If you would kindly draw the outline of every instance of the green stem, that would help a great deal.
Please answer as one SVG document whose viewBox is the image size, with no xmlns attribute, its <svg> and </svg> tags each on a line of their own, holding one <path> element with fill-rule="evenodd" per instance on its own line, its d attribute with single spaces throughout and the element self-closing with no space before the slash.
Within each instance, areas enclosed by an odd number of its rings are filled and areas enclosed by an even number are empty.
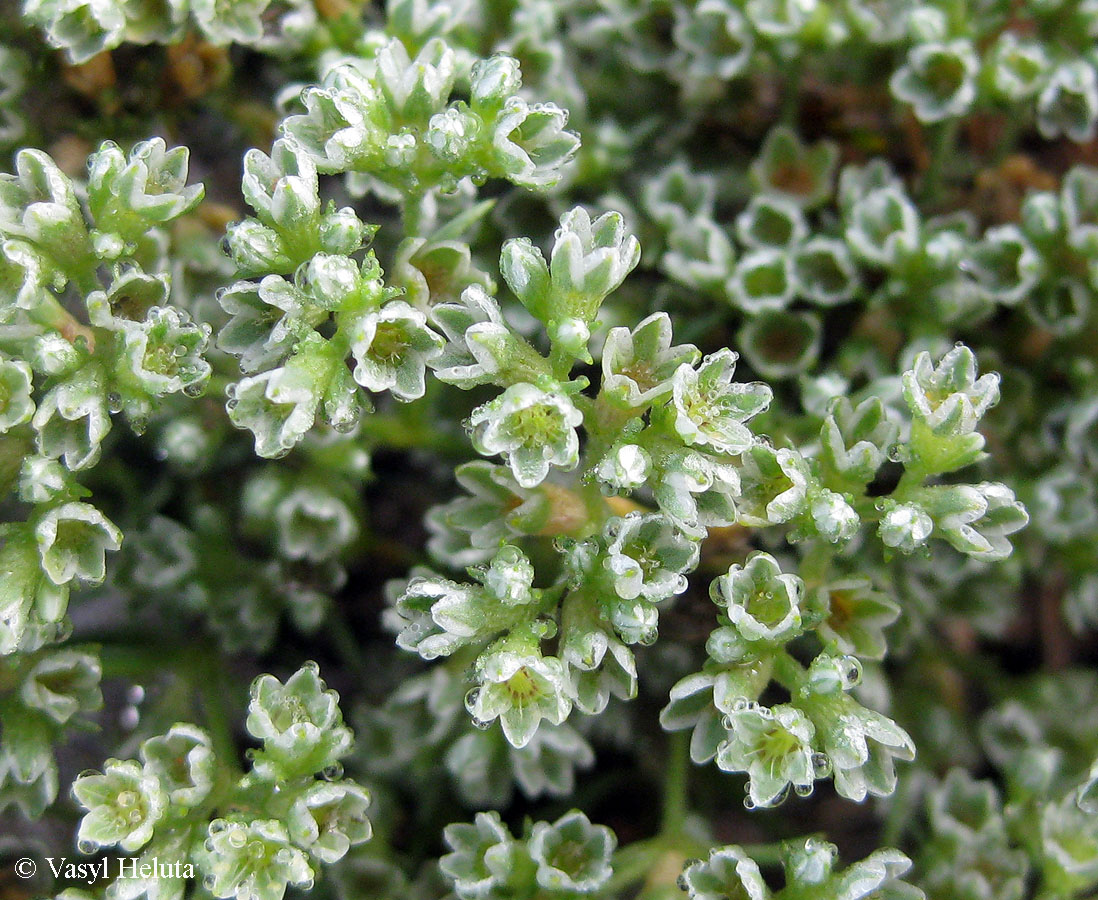
<svg viewBox="0 0 1098 900">
<path fill-rule="evenodd" d="M 355 637 L 343 612 L 334 602 L 330 607 L 326 620 L 326 629 L 339 655 L 342 662 L 360 685 L 365 685 L 369 683 L 369 675 L 362 658 L 362 649 Z"/>
<path fill-rule="evenodd" d="M 787 74 L 784 82 L 780 116 L 783 124 L 795 128 L 799 118 L 801 91 L 803 76 L 803 61 L 799 55 L 788 61 L 780 61 Z"/>
<path fill-rule="evenodd" d="M 773 678 L 792 695 L 796 695 L 804 682 L 806 671 L 804 667 L 785 650 L 781 650 L 774 655 Z"/>
<path fill-rule="evenodd" d="M 930 163 L 924 175 L 922 187 L 922 197 L 925 203 L 937 203 L 940 199 L 943 186 L 945 165 L 954 154 L 959 125 L 959 119 L 951 119 L 934 126 L 932 139 Z"/>
<path fill-rule="evenodd" d="M 198 669 L 205 669 L 203 682 L 206 686 L 202 691 L 204 713 L 216 756 L 221 763 L 236 772 L 240 772 L 236 742 L 233 736 L 231 716 L 225 706 L 232 693 L 227 681 L 225 671 L 219 657 L 202 655 Z"/>
<path fill-rule="evenodd" d="M 689 731 L 675 732 L 669 736 L 667 770 L 663 787 L 663 808 L 660 835 L 671 837 L 681 835 L 684 829 L 688 808 L 688 779 L 690 762 L 689 753 Z"/>
</svg>

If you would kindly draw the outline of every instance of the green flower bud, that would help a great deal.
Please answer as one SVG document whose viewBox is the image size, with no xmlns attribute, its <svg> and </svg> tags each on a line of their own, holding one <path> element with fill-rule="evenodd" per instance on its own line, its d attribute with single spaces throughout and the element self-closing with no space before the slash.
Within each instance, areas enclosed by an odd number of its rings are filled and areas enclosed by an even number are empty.
<svg viewBox="0 0 1098 900">
<path fill-rule="evenodd" d="M 385 143 L 392 124 L 392 117 L 380 89 L 353 65 L 343 64 L 330 69 L 320 86 L 308 88 L 300 95 L 306 113 L 287 117 L 282 124 L 283 134 L 295 140 L 320 171 L 329 172 L 377 169 L 383 164 Z"/>
<path fill-rule="evenodd" d="M 445 876 L 452 882 L 459 897 L 466 898 L 490 896 L 492 892 L 505 884 L 510 873 L 500 865 L 508 860 L 502 851 L 515 841 L 496 811 L 477 813 L 473 824 L 450 824 L 444 830 L 444 840 L 452 851 L 440 859 L 439 866 Z"/>
<path fill-rule="evenodd" d="M 672 400 L 667 408 L 673 428 L 685 444 L 709 447 L 718 453 L 741 454 L 753 445 L 754 439 L 744 423 L 765 410 L 771 402 L 773 392 L 763 383 L 732 383 L 737 355 L 726 349 L 705 357 L 696 369 L 688 364 L 681 364 L 672 377 Z"/>
<path fill-rule="evenodd" d="M 755 194 L 751 199 L 747 207 L 736 219 L 737 236 L 749 247 L 785 249 L 802 242 L 808 236 L 808 227 L 800 206 L 787 198 L 779 195 Z"/>
<path fill-rule="evenodd" d="M 999 400 L 999 376 L 993 372 L 977 378 L 977 365 L 975 355 L 965 345 L 957 345 L 934 366 L 929 353 L 923 352 L 917 356 L 912 368 L 903 375 L 904 399 L 915 418 L 935 435 L 952 436 L 963 435 L 974 431 L 980 419 Z"/>
<path fill-rule="evenodd" d="M 962 266 L 995 301 L 1009 305 L 1015 305 L 1029 295 L 1043 273 L 1044 265 L 1036 251 L 1018 228 L 1012 224 L 989 229 L 978 243 L 970 248 Z"/>
<path fill-rule="evenodd" d="M 456 58 L 454 52 L 441 39 L 430 39 L 412 61 L 400 40 L 389 41 L 377 54 L 377 81 L 386 100 L 395 115 L 410 120 L 426 117 L 438 111 L 447 100 L 454 82 Z"/>
<path fill-rule="evenodd" d="M 645 181 L 642 190 L 644 208 L 650 217 L 669 232 L 695 221 L 712 219 L 716 190 L 715 179 L 711 176 L 691 172 L 681 160 L 670 164 Z M 693 18 L 703 18 L 700 6 L 694 10 Z M 677 16 L 681 8 L 676 8 Z"/>
<path fill-rule="evenodd" d="M 818 317 L 810 312 L 794 312 L 787 310 L 766 310 L 748 319 L 739 332 L 738 338 L 748 362 L 762 375 L 773 380 L 791 377 L 811 367 L 818 357 L 821 341 L 821 325 Z"/>
<path fill-rule="evenodd" d="M 102 441 L 110 430 L 111 422 L 105 399 L 104 373 L 98 365 L 90 364 L 78 370 L 74 375 L 51 388 L 42 399 L 32 419 L 32 425 L 37 431 L 37 448 L 42 455 L 52 458 L 63 457 L 65 466 L 72 471 L 90 467 L 98 461 Z"/>
<path fill-rule="evenodd" d="M 979 64 L 971 43 L 967 40 L 956 40 L 948 43 L 934 41 L 918 44 L 909 51 L 906 64 L 895 72 L 890 80 L 890 88 L 896 98 L 913 106 L 916 117 L 927 124 L 965 115 L 976 97 L 975 78 Z"/>
<path fill-rule="evenodd" d="M 746 900 L 767 900 L 771 895 L 757 864 L 738 846 L 731 845 L 712 849 L 707 860 L 697 860 L 689 863 L 684 870 L 682 877 L 682 888 L 692 900 L 721 900 L 734 897 Z"/>
<path fill-rule="evenodd" d="M 204 190 L 201 185 L 186 186 L 189 152 L 185 146 L 169 149 L 160 137 L 134 144 L 128 156 L 113 142 L 107 141 L 88 160 L 88 202 L 89 210 L 98 230 L 119 235 L 123 241 L 131 242 L 140 239 L 150 227 L 164 225 L 194 209 L 202 199 Z"/>
<path fill-rule="evenodd" d="M 61 287 L 69 277 L 84 272 L 95 265 L 94 254 L 82 211 L 71 179 L 61 172 L 49 155 L 39 150 L 23 149 L 16 156 L 16 175 L 0 175 L 0 229 L 6 237 L 16 238 L 31 246 L 26 250 L 20 247 L 5 247 L 8 260 L 21 266 L 45 264 L 56 273 L 54 280 Z"/>
<path fill-rule="evenodd" d="M 147 739 L 142 743 L 140 753 L 145 772 L 156 776 L 172 807 L 194 807 L 199 805 L 212 790 L 216 773 L 216 765 L 211 740 L 205 731 L 192 725 L 175 723 L 166 734 Z"/>
<path fill-rule="evenodd" d="M 601 890 L 612 875 L 611 857 L 616 846 L 616 839 L 610 828 L 594 824 L 581 812 L 573 810 L 552 823 L 538 822 L 533 825 L 528 843 L 528 850 L 537 867 L 536 882 L 547 891 L 558 892 L 568 891 L 587 894 Z"/>
<path fill-rule="evenodd" d="M 77 833 L 80 841 L 103 847 L 117 845 L 126 852 L 138 850 L 149 841 L 157 824 L 166 812 L 167 798 L 155 776 L 143 770 L 136 762 L 108 759 L 104 765 L 103 773 L 88 773 L 78 776 L 72 787 L 73 796 L 86 811 Z"/>
<path fill-rule="evenodd" d="M 667 238 L 667 248 L 660 260 L 659 267 L 668 277 L 681 284 L 718 296 L 723 295 L 728 278 L 734 267 L 736 254 L 728 235 L 719 224 L 709 219 L 698 218 L 675 223 Z"/>
<path fill-rule="evenodd" d="M 813 693 L 797 701 L 798 707 L 806 713 L 815 727 L 816 741 L 830 762 L 836 790 L 842 796 L 859 802 L 868 794 L 886 796 L 895 791 L 896 781 L 893 759 L 914 760 L 915 746 L 907 733 L 888 717 L 863 707 L 847 693 Z"/>
<path fill-rule="evenodd" d="M 1033 40 L 1021 40 L 1013 31 L 1006 31 L 1001 34 L 993 47 L 985 64 L 990 70 L 992 84 L 996 92 L 1008 100 L 1016 102 L 1028 99 L 1037 94 L 1051 66 L 1051 61 L 1043 44 Z"/>
<path fill-rule="evenodd" d="M 319 562 L 336 556 L 358 536 L 359 528 L 355 515 L 342 499 L 320 487 L 304 486 L 287 493 L 274 508 L 273 516 L 278 532 L 279 548 L 289 559 L 307 559 L 313 562 Z"/>
<path fill-rule="evenodd" d="M 20 699 L 27 708 L 39 710 L 59 725 L 63 725 L 79 712 L 99 709 L 102 705 L 102 694 L 100 690 L 101 667 L 98 659 L 93 655 L 73 650 L 55 650 L 39 659 L 25 676 L 19 692 Z"/>
<path fill-rule="evenodd" d="M 579 447 L 576 429 L 583 421 L 582 414 L 563 393 L 545 391 L 530 384 L 517 384 L 511 386 L 498 398 L 475 409 L 469 420 L 474 445 L 479 453 L 486 455 L 501 453 L 505 455 L 519 485 L 528 488 L 537 486 L 547 477 L 551 464 L 570 469 L 577 464 Z"/>
<path fill-rule="evenodd" d="M 1008 487 L 996 483 L 983 483 L 975 485 L 944 485 L 921 489 L 918 498 L 919 504 L 934 521 L 935 533 L 963 553 L 987 560 L 1001 560 L 1010 555 L 1012 548 L 1008 536 L 1024 527 L 1030 520 L 1024 507 Z"/>
<path fill-rule="evenodd" d="M 631 407 L 644 406 L 672 391 L 672 378 L 682 365 L 693 366 L 699 358 L 698 349 L 688 344 L 671 347 L 672 325 L 666 313 L 656 313 L 646 318 L 631 331 L 625 328 L 614 328 L 609 331 L 603 348 L 602 361 L 603 376 L 602 389 L 615 399 Z"/>
<path fill-rule="evenodd" d="M 782 574 L 778 562 L 769 554 L 757 552 L 751 555 L 743 566 L 736 564 L 711 584 L 710 595 L 713 602 L 724 609 L 731 623 L 743 639 L 749 642 L 761 641 L 772 644 L 785 643 L 798 635 L 802 630 L 801 607 L 804 590 L 803 580 L 793 574 Z"/>
<path fill-rule="evenodd" d="M 863 578 L 847 578 L 820 586 L 811 595 L 806 605 L 808 614 L 814 615 L 818 609 L 821 620 L 817 632 L 825 642 L 833 642 L 841 652 L 868 659 L 882 659 L 887 647 L 883 629 L 899 618 L 900 608 L 886 593 L 874 590 L 871 581 Z"/>
<path fill-rule="evenodd" d="M 35 405 L 31 396 L 33 387 L 33 378 L 30 366 L 25 361 L 0 358 L 0 435 L 29 421 L 35 412 Z"/>
<path fill-rule="evenodd" d="M 35 527 L 35 535 L 43 570 L 56 585 L 66 584 L 74 579 L 95 583 L 102 581 L 105 576 L 105 551 L 118 551 L 122 540 L 122 532 L 92 505 L 79 502 L 69 502 L 49 510 L 38 521 Z"/>
<path fill-rule="evenodd" d="M 739 259 L 726 285 L 726 291 L 731 303 L 748 314 L 783 308 L 791 302 L 796 291 L 789 254 L 783 250 L 768 248 L 751 251 Z"/>
<path fill-rule="evenodd" d="M 253 766 L 256 775 L 266 780 L 284 780 L 317 773 L 333 765 L 350 750 L 352 739 L 351 731 L 344 726 L 336 692 L 326 688 L 315 663 L 307 663 L 283 684 L 271 675 L 260 676 L 252 684 L 246 727 L 251 735 L 263 742 L 263 749 L 255 755 Z"/>
<path fill-rule="evenodd" d="M 759 156 L 752 164 L 750 170 L 751 178 L 760 190 L 772 192 L 787 197 L 807 209 L 812 209 L 822 204 L 831 196 L 839 153 L 837 145 L 829 141 L 822 141 L 810 146 L 805 145 L 793 130 L 779 125 L 768 134 Z"/>
<path fill-rule="evenodd" d="M 232 388 L 227 405 L 230 420 L 239 428 L 246 428 L 255 434 L 257 454 L 267 458 L 276 458 L 284 455 L 298 443 L 314 424 L 318 407 L 322 399 L 321 387 L 325 379 L 330 382 L 332 369 L 325 342 L 315 335 L 315 339 L 304 342 L 285 366 L 242 379 Z"/>
<path fill-rule="evenodd" d="M 425 391 L 425 376 L 428 363 L 442 354 L 444 340 L 426 325 L 426 314 L 397 299 L 359 318 L 354 324 L 351 339 L 351 351 L 356 363 L 353 375 L 356 382 L 372 391 L 389 390 L 398 400 L 410 400 L 422 397 Z"/>
<path fill-rule="evenodd" d="M 744 72 L 750 62 L 754 48 L 754 33 L 746 17 L 736 6 L 723 0 L 702 0 L 692 9 L 680 6 L 674 8 L 675 17 L 672 35 L 675 45 L 685 57 L 686 74 L 692 79 L 706 79 L 715 78 L 721 81 L 729 81 Z"/>
<path fill-rule="evenodd" d="M 0 548 L 0 570 L 6 574 L 0 581 L 0 653 L 6 655 L 19 650 L 26 652 L 35 649 L 45 643 L 55 641 L 67 633 L 65 617 L 69 593 L 68 585 L 57 585 L 43 573 L 35 534 L 26 526 L 11 529 L 6 533 L 4 543 Z"/>
<path fill-rule="evenodd" d="M 1037 100 L 1037 118 L 1038 130 L 1045 139 L 1050 140 L 1063 134 L 1075 142 L 1082 143 L 1091 140 L 1098 129 L 1098 76 L 1090 63 L 1077 59 L 1062 64 L 1054 69 Z"/>
<path fill-rule="evenodd" d="M 440 560 L 459 565 L 469 565 L 486 562 L 492 551 L 517 534 L 538 533 L 548 526 L 553 504 L 544 490 L 521 488 L 507 467 L 492 465 L 486 461 L 476 460 L 457 467 L 455 473 L 458 483 L 470 494 L 433 508 L 428 513 L 426 524 L 432 535 L 427 547 Z"/>
<path fill-rule="evenodd" d="M 314 875 L 306 854 L 291 844 L 285 826 L 277 820 L 255 820 L 247 822 L 218 818 L 209 823 L 207 840 L 208 846 L 199 858 L 199 864 L 205 875 L 204 883 L 212 896 L 225 899 L 244 896 L 264 900 L 282 900 L 288 885 L 306 887 L 312 884 Z"/>
<path fill-rule="evenodd" d="M 515 747 L 522 748 L 531 740 L 542 718 L 557 726 L 568 716 L 572 705 L 563 666 L 556 657 L 544 657 L 535 649 L 522 650 L 501 647 L 488 651 L 477 660 L 476 677 L 479 684 L 466 699 L 466 705 L 475 722 L 488 723 L 498 718 L 508 742 Z"/>
<path fill-rule="evenodd" d="M 368 841 L 373 830 L 365 812 L 371 801 L 368 792 L 353 781 L 317 782 L 309 786 L 295 800 L 288 815 L 289 833 L 294 843 L 308 850 L 310 854 L 325 863 L 333 863 L 343 858 L 351 847 Z"/>
<path fill-rule="evenodd" d="M 933 529 L 933 519 L 917 504 L 905 504 L 886 499 L 881 502 L 883 509 L 878 531 L 880 537 L 885 546 L 898 550 L 903 553 L 908 554 L 925 545 Z"/>
<path fill-rule="evenodd" d="M 844 396 L 832 401 L 820 432 L 821 446 L 821 457 L 824 463 L 841 478 L 857 485 L 868 484 L 888 457 L 898 436 L 899 426 L 887 416 L 887 411 L 880 398 L 870 397 L 855 406 Z"/>
<path fill-rule="evenodd" d="M 637 673 L 633 652 L 607 628 L 597 607 L 576 595 L 565 601 L 562 613 L 560 657 L 565 667 L 575 706 L 587 715 L 597 715 L 605 709 L 612 694 L 622 699 L 634 699 L 637 692 Z"/>
<path fill-rule="evenodd" d="M 777 805 L 785 798 L 791 785 L 804 796 L 812 791 L 817 772 L 811 744 L 815 731 L 812 723 L 798 708 L 785 704 L 770 709 L 751 702 L 733 709 L 727 716 L 728 737 L 717 749 L 717 766 L 726 771 L 747 773 L 749 780 L 746 804 L 752 807 L 768 807 Z"/>
<path fill-rule="evenodd" d="M 737 468 L 729 463 L 699 452 L 683 450 L 669 455 L 661 460 L 657 473 L 650 479 L 657 502 L 662 512 L 673 520 L 679 528 L 692 537 L 703 538 L 707 527 L 729 525 L 736 521 L 737 512 L 734 498 L 739 495 L 741 484 Z"/>
<path fill-rule="evenodd" d="M 572 159 L 579 147 L 579 137 L 565 129 L 569 114 L 552 103 L 528 105 L 516 95 L 506 102 L 496 120 L 491 139 L 492 160 L 502 176 L 520 186 L 535 189 L 552 187 L 560 181 L 562 168 Z"/>
<path fill-rule="evenodd" d="M 508 56 L 498 54 L 489 58 L 480 60 L 473 64 L 470 76 L 470 90 L 471 104 L 476 111 L 497 109 L 510 97 L 516 94 L 522 86 L 522 80 L 518 61 Z"/>
<path fill-rule="evenodd" d="M 798 292 L 811 302 L 824 307 L 836 305 L 852 298 L 860 285 L 857 270 L 848 248 L 841 241 L 823 236 L 814 236 L 792 250 L 792 264 L 793 278 Z"/>
<path fill-rule="evenodd" d="M 652 461 L 650 455 L 639 445 L 629 443 L 615 446 L 598 464 L 595 470 L 595 477 L 611 492 L 620 492 L 635 489 L 645 484 L 652 470 Z"/>
<path fill-rule="evenodd" d="M 466 388 L 493 381 L 496 375 L 509 366 L 513 358 L 523 352 L 516 338 L 504 322 L 498 305 L 480 284 L 473 284 L 463 290 L 457 303 L 442 303 L 432 309 L 430 318 L 445 334 L 447 342 L 440 355 L 430 363 L 440 381 Z"/>
<path fill-rule="evenodd" d="M 654 603 L 683 592 L 687 586 L 685 574 L 697 565 L 699 554 L 698 543 L 683 535 L 664 515 L 631 513 L 623 518 L 610 518 L 603 528 L 608 544 L 603 566 L 616 594 L 623 599 L 632 600 L 639 597 Z"/>
<path fill-rule="evenodd" d="M 921 243 L 919 212 L 900 187 L 890 185 L 872 189 L 851 205 L 846 217 L 845 239 L 855 252 L 869 263 L 885 268 L 896 266 L 902 260 L 914 253 Z"/>
<path fill-rule="evenodd" d="M 126 14 L 121 4 L 112 1 L 96 3 L 84 0 L 73 3 L 59 4 L 50 0 L 30 0 L 25 7 L 25 14 L 29 20 L 45 29 L 47 39 L 52 46 L 66 50 L 71 60 L 79 65 L 102 51 L 116 46 L 125 39 Z"/>
<path fill-rule="evenodd" d="M 756 527 L 787 522 L 807 511 L 810 472 L 806 461 L 796 451 L 784 448 L 777 450 L 765 444 L 756 444 L 744 454 L 741 468 L 742 490 L 738 503 L 739 519 L 743 524 Z"/>
</svg>

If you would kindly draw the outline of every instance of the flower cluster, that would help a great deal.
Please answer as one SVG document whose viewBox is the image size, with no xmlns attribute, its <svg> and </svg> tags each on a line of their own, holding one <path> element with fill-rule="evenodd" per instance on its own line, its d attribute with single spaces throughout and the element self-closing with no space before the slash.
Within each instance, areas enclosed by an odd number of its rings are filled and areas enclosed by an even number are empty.
<svg viewBox="0 0 1098 900">
<path fill-rule="evenodd" d="M 1098 690 L 1086 637 L 1098 624 L 1098 372 L 1092 341 L 1098 311 L 1098 177 L 1088 145 L 1098 126 L 1094 1 L 568 0 L 24 0 L 0 11 L 0 151 L 33 141 L 0 179 L 0 822 L 5 852 L 70 854 L 62 776 L 80 757 L 106 761 L 73 783 L 81 852 L 192 866 L 199 884 L 132 873 L 62 893 L 61 900 L 279 899 L 308 889 L 330 863 L 332 899 L 688 897 L 692 900 L 1000 900 L 1089 896 L 1098 886 Z M 243 717 L 243 691 L 260 670 L 313 654 L 353 707 L 357 750 L 333 692 L 309 663 L 285 682 L 260 674 Z M 827 778 L 826 797 L 778 812 L 746 812 L 810 794 Z M 831 839 L 869 854 L 843 870 Z M 99 729 L 57 753 L 75 730 Z M 49 819 L 33 832 L 16 815 Z"/>
<path fill-rule="evenodd" d="M 107 759 L 101 771 L 82 773 L 73 784 L 72 795 L 85 811 L 77 833 L 83 853 L 114 846 L 129 854 L 141 854 L 132 874 L 122 873 L 107 889 L 107 897 L 184 896 L 186 878 L 156 880 L 160 865 L 180 863 L 180 870 L 200 872 L 205 887 L 215 898 L 254 897 L 263 900 L 281 900 L 289 886 L 311 886 L 321 864 L 332 864 L 372 835 L 365 811 L 371 801 L 368 792 L 352 779 L 343 779 L 339 760 L 349 752 L 353 736 L 342 720 L 336 693 L 326 688 L 314 663 L 307 663 L 284 683 L 267 674 L 253 682 L 246 723 L 249 734 L 263 745 L 252 755 L 252 770 L 230 786 L 225 781 L 234 764 L 219 757 L 208 731 L 189 724 L 177 724 L 142 743 L 138 760 Z"/>
<path fill-rule="evenodd" d="M 458 897 L 467 900 L 474 898 L 499 898 L 532 894 L 548 897 L 575 898 L 600 894 L 612 875 L 611 855 L 616 845 L 615 835 L 608 827 L 593 824 L 581 811 L 571 811 L 552 823 L 535 822 L 521 840 L 514 838 L 496 813 L 479 813 L 472 824 L 452 824 L 445 829 L 444 838 L 451 851 L 440 859 L 440 868 Z"/>
<path fill-rule="evenodd" d="M 102 704 L 100 663 L 92 653 L 77 648 L 51 649 L 0 658 L 0 703 L 3 709 L 4 730 L 0 742 L 0 807 L 16 804 L 28 817 L 37 817 L 52 803 L 58 792 L 58 769 L 50 749 L 64 729 L 80 725 L 83 714 L 98 710 Z"/>
<path fill-rule="evenodd" d="M 690 862 L 684 871 L 680 884 L 691 900 L 714 900 L 719 897 L 742 897 L 757 900 L 809 897 L 827 898 L 831 900 L 860 900 L 867 897 L 893 897 L 904 900 L 923 900 L 923 892 L 900 878 L 911 868 L 911 862 L 902 852 L 887 849 L 878 851 L 839 872 L 833 870 L 839 852 L 835 845 L 813 838 L 788 842 L 783 847 L 782 864 L 786 881 L 783 889 L 772 893 L 760 872 L 759 866 L 744 848 L 734 845 L 712 849 L 707 859 Z"/>
<path fill-rule="evenodd" d="M 148 44 L 176 44 L 191 30 L 196 30 L 211 44 L 291 45 L 302 42 L 316 22 L 316 12 L 309 4 L 293 0 L 273 3 L 269 0 L 174 0 L 167 4 L 132 3 L 117 0 L 24 0 L 23 11 L 27 19 L 42 29 L 49 44 L 64 51 L 73 62 L 82 63 L 96 55 L 125 43 Z M 281 35 L 269 33 L 263 22 L 273 9 L 281 16 Z"/>
</svg>

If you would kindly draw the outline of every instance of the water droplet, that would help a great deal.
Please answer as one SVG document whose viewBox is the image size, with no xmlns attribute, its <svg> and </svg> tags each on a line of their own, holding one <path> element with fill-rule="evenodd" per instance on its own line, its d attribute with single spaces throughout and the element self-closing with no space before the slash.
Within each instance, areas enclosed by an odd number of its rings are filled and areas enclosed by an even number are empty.
<svg viewBox="0 0 1098 900">
<path fill-rule="evenodd" d="M 216 882 L 215 878 L 211 875 L 206 875 L 203 879 L 203 885 L 206 890 L 213 893 Z"/>
<path fill-rule="evenodd" d="M 97 851 L 98 846 L 95 842 L 85 839 L 78 841 L 78 849 L 82 854 L 89 855 L 93 854 Z"/>
<path fill-rule="evenodd" d="M 797 795 L 801 797 L 808 797 L 813 793 L 814 785 L 810 783 L 808 784 L 798 784 L 793 787 Z"/>
<path fill-rule="evenodd" d="M 749 795 L 744 798 L 743 804 L 746 809 L 750 811 L 755 809 L 757 805 L 750 795 Z"/>
<path fill-rule="evenodd" d="M 121 411 L 123 404 L 122 396 L 116 392 L 110 392 L 107 397 L 107 404 L 111 413 L 117 413 Z"/>
<path fill-rule="evenodd" d="M 243 830 L 239 828 L 233 828 L 228 834 L 226 839 L 229 845 L 237 849 L 244 847 L 247 842 L 247 837 Z"/>
<path fill-rule="evenodd" d="M 305 892 L 311 891 L 314 886 L 314 879 L 310 878 L 302 882 L 297 885 L 299 889 Z"/>
<path fill-rule="evenodd" d="M 142 416 L 132 417 L 130 423 L 131 429 L 136 435 L 140 436 L 144 434 L 148 426 L 148 419 Z"/>
<path fill-rule="evenodd" d="M 476 718 L 472 718 L 472 723 L 474 727 L 482 731 L 488 730 L 491 726 L 491 720 L 485 720 Z"/>
<path fill-rule="evenodd" d="M 825 778 L 831 773 L 832 765 L 830 758 L 824 753 L 817 752 L 812 754 L 812 765 L 815 778 Z"/>
<path fill-rule="evenodd" d="M 260 859 L 264 857 L 265 853 L 265 845 L 260 841 L 256 840 L 249 843 L 248 848 L 249 855 L 256 859 Z"/>
<path fill-rule="evenodd" d="M 680 874 L 676 880 L 676 884 L 679 890 L 683 892 L 688 892 L 688 884 L 687 880 L 684 875 Z"/>
<path fill-rule="evenodd" d="M 465 697 L 464 702 L 467 710 L 472 712 L 476 705 L 480 696 L 481 688 L 477 687 L 468 691 Z"/>
<path fill-rule="evenodd" d="M 330 781 L 335 781 L 343 777 L 344 771 L 343 765 L 338 761 L 324 768 L 321 774 L 324 779 Z"/>
<path fill-rule="evenodd" d="M 209 824 L 208 830 L 210 834 L 218 834 L 226 830 L 229 824 L 223 819 L 217 819 Z"/>
<path fill-rule="evenodd" d="M 187 397 L 196 398 L 202 395 L 205 389 L 205 385 L 201 383 L 189 383 L 183 387 L 183 392 Z"/>
<path fill-rule="evenodd" d="M 732 707 L 734 712 L 743 712 L 752 709 L 756 704 L 744 697 L 739 697 L 734 700 Z"/>
<path fill-rule="evenodd" d="M 863 673 L 862 665 L 859 660 L 851 656 L 847 656 L 842 660 L 844 688 L 849 689 L 860 683 Z"/>
</svg>

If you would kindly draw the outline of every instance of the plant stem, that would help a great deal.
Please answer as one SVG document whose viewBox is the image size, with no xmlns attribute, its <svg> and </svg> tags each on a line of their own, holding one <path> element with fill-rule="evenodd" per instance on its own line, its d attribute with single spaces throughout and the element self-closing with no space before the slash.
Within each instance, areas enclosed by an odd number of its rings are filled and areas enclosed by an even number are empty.
<svg viewBox="0 0 1098 900">
<path fill-rule="evenodd" d="M 667 770 L 664 783 L 662 818 L 660 832 L 661 836 L 673 837 L 682 835 L 688 810 L 688 779 L 690 762 L 689 753 L 689 732 L 675 732 L 669 736 Z"/>
<path fill-rule="evenodd" d="M 937 203 L 940 199 L 943 187 L 944 171 L 947 160 L 954 155 L 959 123 L 958 119 L 950 119 L 933 127 L 930 162 L 923 178 L 922 189 L 922 199 L 929 204 Z"/>
</svg>

